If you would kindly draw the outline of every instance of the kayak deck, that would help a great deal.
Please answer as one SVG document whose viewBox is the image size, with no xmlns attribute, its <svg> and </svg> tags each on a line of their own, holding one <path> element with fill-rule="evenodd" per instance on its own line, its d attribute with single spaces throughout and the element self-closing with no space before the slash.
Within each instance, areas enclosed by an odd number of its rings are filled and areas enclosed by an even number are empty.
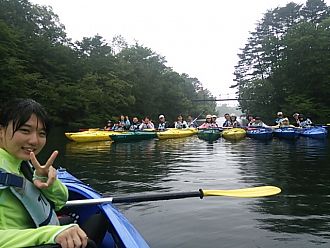
<svg viewBox="0 0 330 248">
<path fill-rule="evenodd" d="M 288 127 L 281 127 L 283 128 L 278 128 L 274 129 L 274 136 L 281 139 L 293 140 L 297 140 L 299 137 L 299 133 L 295 130 L 298 128 Z"/>
<path fill-rule="evenodd" d="M 222 132 L 223 131 L 218 128 L 216 129 L 209 128 L 211 129 L 200 129 L 197 134 L 198 138 L 204 140 L 211 142 L 218 140 L 221 136 Z"/>
<path fill-rule="evenodd" d="M 152 139 L 157 137 L 156 132 L 150 131 L 128 131 L 130 132 L 125 132 L 121 134 L 111 134 L 109 135 L 112 141 L 113 140 L 115 142 L 127 142 L 145 140 Z"/>
<path fill-rule="evenodd" d="M 110 131 L 106 131 L 101 130 L 97 131 L 90 131 L 74 132 L 68 133 L 70 132 L 65 133 L 65 135 L 69 140 L 77 142 L 88 142 L 103 141 L 107 141 L 111 140 L 110 136 L 108 135 L 114 135 L 123 133 L 125 132 Z"/>
<path fill-rule="evenodd" d="M 170 139 L 187 137 L 191 136 L 195 134 L 197 134 L 198 130 L 195 128 L 178 129 L 176 128 L 168 128 L 167 130 L 163 131 L 158 131 L 157 134 L 158 139 Z"/>
<path fill-rule="evenodd" d="M 273 130 L 270 128 L 256 127 L 258 128 L 248 128 L 246 132 L 247 136 L 254 139 L 261 140 L 271 140 L 273 137 Z"/>
<path fill-rule="evenodd" d="M 245 138 L 246 134 L 246 131 L 242 128 L 231 128 L 227 129 L 224 129 L 222 133 L 222 137 L 229 140 L 239 140 Z"/>
<path fill-rule="evenodd" d="M 296 130 L 302 136 L 310 138 L 319 139 L 323 139 L 327 137 L 328 131 L 323 127 L 316 126 L 314 127 L 308 127 Z"/>
</svg>

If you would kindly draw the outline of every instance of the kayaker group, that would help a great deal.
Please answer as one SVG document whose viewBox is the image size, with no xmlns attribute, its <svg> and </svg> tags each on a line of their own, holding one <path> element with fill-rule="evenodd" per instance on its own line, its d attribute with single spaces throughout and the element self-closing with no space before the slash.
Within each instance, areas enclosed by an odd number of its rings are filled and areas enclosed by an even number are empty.
<svg viewBox="0 0 330 248">
<path fill-rule="evenodd" d="M 176 128 L 180 129 L 191 128 L 197 128 L 196 118 L 194 121 L 191 115 L 187 116 L 187 121 L 183 119 L 183 115 L 177 115 L 177 119 L 174 123 L 170 123 L 166 121 L 165 116 L 162 114 L 159 116 L 157 124 L 156 124 L 147 116 L 140 122 L 137 116 L 132 118 L 132 121 L 130 121 L 128 116 L 121 115 L 118 121 L 114 123 L 110 119 L 104 127 L 104 130 L 111 131 L 123 131 L 127 130 L 134 131 L 150 129 L 151 130 L 163 131 L 169 128 Z"/>
<path fill-rule="evenodd" d="M 221 128 L 219 127 L 226 128 L 236 128 L 243 127 L 243 125 L 238 121 L 237 116 L 237 115 L 233 113 L 232 114 L 226 113 L 224 116 L 225 120 L 221 127 L 217 122 L 217 115 L 206 115 L 205 122 L 197 128 L 200 128 L 198 129 L 217 128 Z"/>
<path fill-rule="evenodd" d="M 285 116 L 282 111 L 278 111 L 276 117 L 274 121 L 274 125 L 269 126 L 262 122 L 261 118 L 259 117 L 254 117 L 251 115 L 248 116 L 248 120 L 247 127 L 266 127 L 271 128 L 292 127 L 298 127 L 302 128 L 309 127 L 313 125 L 312 121 L 308 118 L 307 118 L 302 114 L 296 113 L 292 114 L 293 120 L 291 125 L 290 122 L 289 117 Z"/>
<path fill-rule="evenodd" d="M 246 128 L 250 127 L 254 128 L 255 127 L 272 128 L 291 127 L 299 127 L 303 128 L 305 127 L 309 127 L 313 125 L 312 121 L 308 118 L 306 118 L 303 114 L 295 113 L 293 115 L 293 124 L 290 124 L 290 119 L 286 116 L 284 116 L 283 112 L 279 111 L 277 114 L 275 119 L 273 125 L 269 125 L 265 124 L 259 116 L 248 115 L 247 118 L 242 118 L 240 123 L 237 119 L 236 115 L 234 114 L 229 115 L 227 112 L 224 116 L 225 120 L 222 126 L 223 128 L 234 127 L 242 127 Z"/>
<path fill-rule="evenodd" d="M 200 125 L 196 124 L 196 118 L 195 120 L 189 115 L 185 121 L 182 115 L 178 115 L 177 120 L 173 123 L 169 123 L 165 118 L 163 114 L 159 115 L 158 122 L 155 124 L 147 115 L 143 120 L 139 121 L 138 117 L 134 116 L 131 121 L 128 116 L 121 115 L 116 123 L 110 120 L 109 120 L 104 127 L 104 130 L 111 131 L 123 131 L 128 130 L 132 131 L 145 130 L 147 129 L 161 131 L 165 130 L 168 128 L 176 128 L 180 129 L 189 128 L 200 128 L 198 129 L 216 128 L 223 127 L 221 128 L 258 127 L 270 128 L 289 127 L 305 127 L 310 126 L 314 123 L 308 118 L 307 118 L 302 114 L 297 113 L 293 114 L 293 125 L 290 124 L 289 118 L 283 115 L 283 112 L 279 111 L 273 125 L 269 125 L 265 124 L 259 116 L 248 115 L 248 117 L 244 118 L 239 121 L 236 114 L 232 113 L 233 114 L 226 113 L 224 116 L 225 120 L 222 125 L 222 126 L 217 123 L 217 115 L 213 115 L 207 114 L 205 118 L 205 122 Z"/>
</svg>

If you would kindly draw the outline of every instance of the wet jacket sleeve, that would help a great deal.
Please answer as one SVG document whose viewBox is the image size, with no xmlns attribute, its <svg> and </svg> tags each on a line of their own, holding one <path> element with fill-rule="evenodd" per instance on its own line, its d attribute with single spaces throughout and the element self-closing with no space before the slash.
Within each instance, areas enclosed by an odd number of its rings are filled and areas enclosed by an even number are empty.
<svg viewBox="0 0 330 248">
<path fill-rule="evenodd" d="M 56 179 L 53 184 L 49 187 L 41 190 L 42 192 L 48 200 L 52 201 L 55 205 L 55 210 L 57 211 L 63 207 L 67 201 L 68 199 L 68 190 L 66 186 L 58 179 Z"/>
<path fill-rule="evenodd" d="M 15 248 L 28 247 L 43 244 L 56 244 L 55 239 L 57 235 L 68 228 L 69 228 L 77 224 L 70 224 L 72 225 L 58 226 L 45 226 L 37 228 L 25 229 L 21 230 L 17 229 L 12 229 L 0 230 L 0 248 Z"/>
</svg>

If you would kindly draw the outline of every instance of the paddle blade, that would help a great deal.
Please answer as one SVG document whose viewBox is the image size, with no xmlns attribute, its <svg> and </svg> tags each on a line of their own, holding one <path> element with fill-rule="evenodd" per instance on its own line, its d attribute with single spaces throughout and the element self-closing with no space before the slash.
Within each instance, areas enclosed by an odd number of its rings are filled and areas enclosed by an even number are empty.
<svg viewBox="0 0 330 248">
<path fill-rule="evenodd" d="M 203 196 L 225 196 L 249 198 L 250 197 L 260 197 L 273 195 L 277 194 L 281 192 L 281 189 L 277 187 L 273 186 L 258 186 L 260 187 L 245 188 L 241 189 L 227 190 L 202 190 L 203 194 Z"/>
</svg>

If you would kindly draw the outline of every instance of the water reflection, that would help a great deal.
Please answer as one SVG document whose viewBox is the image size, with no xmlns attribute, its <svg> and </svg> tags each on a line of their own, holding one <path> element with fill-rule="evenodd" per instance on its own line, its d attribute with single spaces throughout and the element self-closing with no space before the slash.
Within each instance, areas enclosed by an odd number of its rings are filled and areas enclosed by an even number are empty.
<svg viewBox="0 0 330 248">
<path fill-rule="evenodd" d="M 112 143 L 111 141 L 98 141 L 96 142 L 85 142 L 81 143 L 75 142 L 68 142 L 66 145 L 66 152 L 67 156 L 79 156 L 87 154 L 85 153 L 89 154 L 102 153 L 108 151 L 108 150 Z"/>
<path fill-rule="evenodd" d="M 262 218 L 257 218 L 259 222 L 259 227 L 274 232 L 296 234 L 308 234 L 320 236 L 327 239 L 330 237 L 329 226 L 329 215 L 330 199 L 329 197 L 330 185 L 329 149 L 327 140 L 317 140 L 305 138 L 301 138 L 295 143 L 291 143 L 275 140 L 269 145 L 261 146 L 254 144 L 249 144 L 253 151 L 253 155 L 247 157 L 247 162 L 241 172 L 245 181 L 250 183 L 263 181 L 280 186 L 283 191 L 280 195 L 270 198 L 264 198 L 252 203 L 251 210 L 256 211 L 261 214 Z M 319 243 L 327 242 L 323 240 Z"/>
</svg>

